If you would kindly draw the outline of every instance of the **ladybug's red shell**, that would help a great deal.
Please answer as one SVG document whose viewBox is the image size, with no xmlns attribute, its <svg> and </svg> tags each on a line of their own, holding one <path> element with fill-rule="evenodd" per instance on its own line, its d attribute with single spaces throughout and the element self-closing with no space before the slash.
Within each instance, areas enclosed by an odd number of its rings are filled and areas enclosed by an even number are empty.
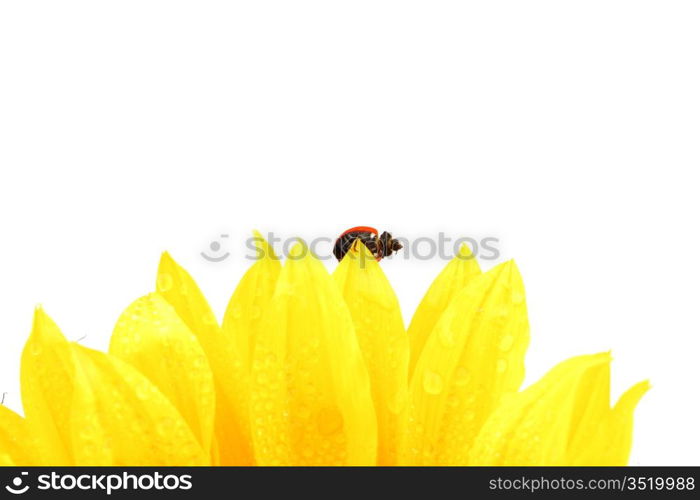
<svg viewBox="0 0 700 500">
<path fill-rule="evenodd" d="M 356 233 L 354 232 L 363 233 L 370 233 L 376 235 L 378 235 L 378 230 L 372 227 L 366 226 L 358 226 L 349 229 L 345 231 L 341 234 L 339 238 L 341 238 L 349 233 Z"/>
</svg>

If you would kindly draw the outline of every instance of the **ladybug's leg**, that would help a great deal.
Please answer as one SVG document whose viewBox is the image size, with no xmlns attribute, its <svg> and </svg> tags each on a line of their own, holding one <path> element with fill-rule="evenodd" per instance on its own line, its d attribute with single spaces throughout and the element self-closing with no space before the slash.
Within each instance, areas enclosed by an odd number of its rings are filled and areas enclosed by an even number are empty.
<svg viewBox="0 0 700 500">
<path fill-rule="evenodd" d="M 357 237 L 351 234 L 346 234 L 337 240 L 333 250 L 333 252 L 338 261 L 342 260 L 343 258 L 350 249 L 355 239 Z"/>
<path fill-rule="evenodd" d="M 380 249 L 376 236 L 372 234 L 363 235 L 362 241 L 370 252 L 375 256 L 375 258 L 379 255 Z"/>
<path fill-rule="evenodd" d="M 388 232 L 384 231 L 379 238 L 380 243 L 383 251 L 383 256 L 390 256 L 392 252 L 391 243 L 391 236 Z"/>
</svg>

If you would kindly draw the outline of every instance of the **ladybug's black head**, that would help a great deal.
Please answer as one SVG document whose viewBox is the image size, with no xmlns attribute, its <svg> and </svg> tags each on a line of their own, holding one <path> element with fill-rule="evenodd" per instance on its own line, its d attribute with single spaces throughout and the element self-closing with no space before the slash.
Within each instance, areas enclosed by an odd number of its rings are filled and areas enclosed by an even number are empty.
<svg viewBox="0 0 700 500">
<path fill-rule="evenodd" d="M 381 249 L 382 247 L 382 257 L 386 257 L 391 255 L 399 250 L 403 248 L 403 247 L 399 241 L 392 238 L 391 234 L 385 231 L 379 238 Z"/>
</svg>

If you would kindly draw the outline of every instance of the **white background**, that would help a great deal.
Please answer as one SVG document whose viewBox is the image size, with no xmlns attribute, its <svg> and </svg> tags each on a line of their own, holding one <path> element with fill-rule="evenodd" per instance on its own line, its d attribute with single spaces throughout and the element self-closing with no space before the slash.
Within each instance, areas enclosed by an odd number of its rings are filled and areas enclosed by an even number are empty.
<svg viewBox="0 0 700 500">
<path fill-rule="evenodd" d="M 526 384 L 535 380 L 556 362 L 574 354 L 613 349 L 613 397 L 633 383 L 649 377 L 653 387 L 638 408 L 632 464 L 700 464 L 698 383 L 700 248 L 697 219 L 700 122 L 700 8 L 695 1 L 605 1 L 575 2 L 327 2 L 2 2 L 0 11 L 0 385 L 10 407 L 19 409 L 18 361 L 36 303 L 42 303 L 70 338 L 104 350 L 116 316 L 130 301 L 152 289 L 160 251 L 167 250 L 194 274 L 220 316 L 246 265 L 244 241 L 253 227 L 286 236 L 333 236 L 350 226 L 367 223 L 402 236 L 498 236 L 502 260 L 515 257 L 526 280 L 532 330 Z M 384 261 L 408 320 L 423 293 L 445 261 Z M 224 246 L 233 256 L 218 265 L 206 262 L 198 254 L 223 232 L 230 235 Z"/>
</svg>

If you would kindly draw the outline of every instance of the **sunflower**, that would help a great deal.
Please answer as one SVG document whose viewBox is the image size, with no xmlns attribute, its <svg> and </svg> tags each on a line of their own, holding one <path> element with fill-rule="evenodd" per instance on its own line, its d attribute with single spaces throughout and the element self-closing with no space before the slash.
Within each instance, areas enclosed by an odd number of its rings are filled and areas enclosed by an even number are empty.
<svg viewBox="0 0 700 500">
<path fill-rule="evenodd" d="M 266 241 L 256 232 L 261 258 L 244 274 L 229 303 L 221 326 L 192 277 L 165 252 L 159 265 L 155 291 L 129 304 L 116 323 L 107 354 L 68 341 L 42 308 L 36 310 L 32 330 L 21 357 L 23 417 L 0 405 L 0 465 L 145 465 L 626 465 L 631 448 L 633 411 L 649 384 L 643 381 L 626 391 L 612 408 L 609 401 L 610 353 L 583 355 L 563 361 L 532 386 L 519 391 L 524 375 L 524 356 L 530 338 L 523 281 L 513 260 L 483 273 L 465 245 L 434 281 L 405 330 L 396 296 L 377 261 L 359 241 L 331 275 L 300 240 L 283 266 Z"/>
</svg>

